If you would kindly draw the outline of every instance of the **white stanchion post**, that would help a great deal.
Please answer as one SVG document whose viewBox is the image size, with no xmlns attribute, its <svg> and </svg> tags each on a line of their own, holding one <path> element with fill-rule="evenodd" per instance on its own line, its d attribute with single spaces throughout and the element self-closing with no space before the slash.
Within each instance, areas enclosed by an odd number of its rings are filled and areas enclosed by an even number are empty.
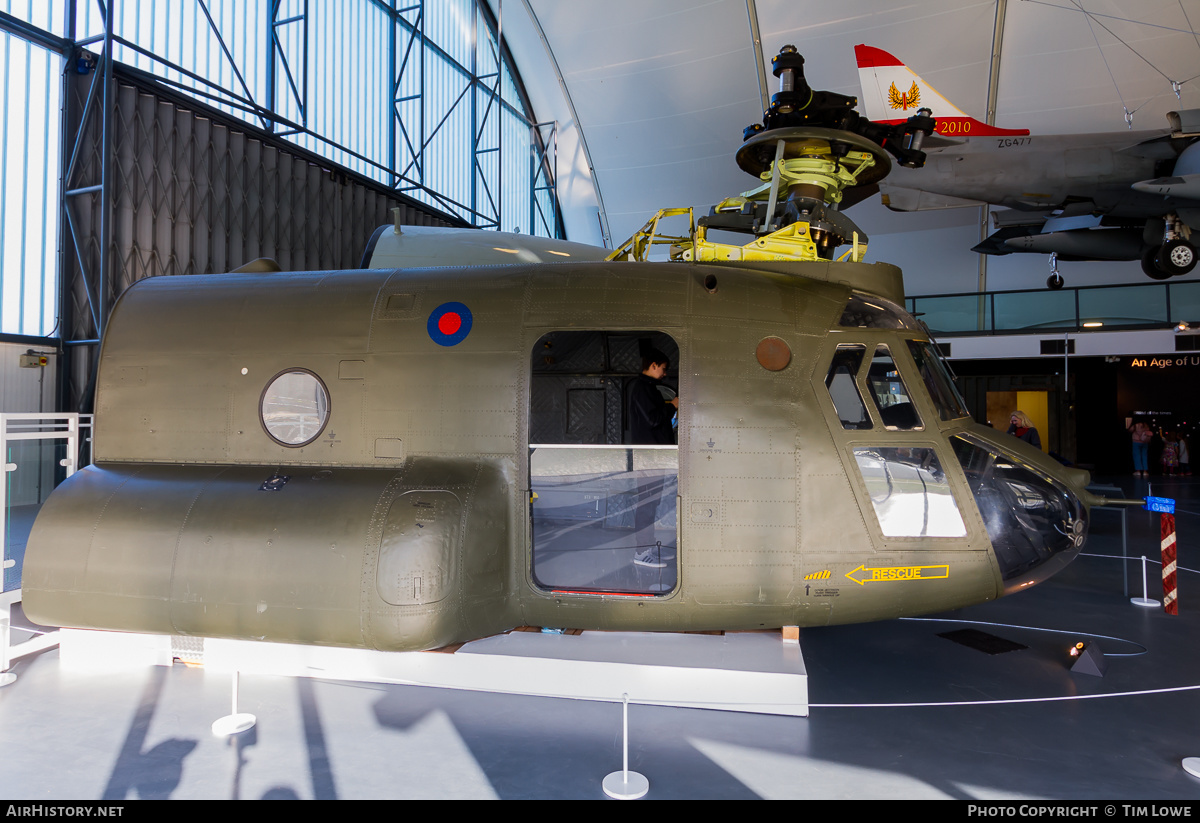
<svg viewBox="0 0 1200 823">
<path fill-rule="evenodd" d="M 1131 598 L 1131 603 L 1144 607 L 1155 607 L 1160 605 L 1159 601 L 1148 598 L 1147 565 L 1147 557 L 1142 555 L 1143 596 Z"/>
<path fill-rule="evenodd" d="M 8 671 L 11 664 L 10 650 L 11 634 L 11 606 L 6 602 L 0 605 L 0 686 L 6 686 L 16 681 L 16 675 Z"/>
<path fill-rule="evenodd" d="M 648 791 L 649 786 L 648 779 L 639 773 L 629 771 L 628 764 L 628 694 L 624 693 L 622 698 L 623 706 L 623 770 L 611 773 L 605 777 L 602 783 L 603 790 L 607 795 L 616 799 L 632 800 L 643 797 Z"/>
<path fill-rule="evenodd" d="M 232 707 L 231 714 L 217 719 L 212 725 L 212 734 L 219 736 L 229 736 L 251 729 L 256 723 L 256 717 L 252 714 L 238 712 L 238 695 L 239 673 L 236 669 L 232 675 Z"/>
</svg>

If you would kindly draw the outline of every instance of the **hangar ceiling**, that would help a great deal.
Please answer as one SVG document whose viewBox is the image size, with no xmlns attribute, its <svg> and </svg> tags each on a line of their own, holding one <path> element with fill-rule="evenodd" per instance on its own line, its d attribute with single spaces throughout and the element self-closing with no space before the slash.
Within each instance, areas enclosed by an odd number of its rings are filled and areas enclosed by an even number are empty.
<svg viewBox="0 0 1200 823">
<path fill-rule="evenodd" d="M 611 243 L 620 243 L 661 207 L 689 205 L 704 208 L 753 184 L 732 160 L 745 125 L 761 120 L 760 96 L 746 0 L 610 0 L 603 4 L 569 0 L 493 0 L 538 117 L 559 120 L 559 189 L 570 239 L 602 243 L 601 202 Z M 996 126 L 1029 129 L 1035 135 L 1127 130 L 1125 108 L 1132 112 L 1134 129 L 1166 128 L 1166 111 L 1200 107 L 1200 0 L 1005 0 L 1000 50 Z M 755 0 L 770 93 L 778 90 L 768 62 L 783 44 L 794 43 L 806 59 L 806 74 L 813 87 L 860 96 L 853 46 L 861 42 L 892 52 L 968 114 L 985 120 L 997 0 L 951 3 L 940 0 L 840 0 L 836 3 Z M 904 266 L 910 294 L 974 290 L 978 287 L 978 256 L 969 250 L 979 239 L 980 210 L 974 207 L 906 214 L 889 212 L 875 195 L 849 212 L 872 238 L 871 257 Z M 1046 258 L 1029 254 L 988 258 L 988 289 L 1041 288 L 1048 272 Z M 1137 263 L 1060 263 L 1069 286 L 1143 280 Z M 1183 81 L 1179 100 L 1169 80 Z"/>
</svg>

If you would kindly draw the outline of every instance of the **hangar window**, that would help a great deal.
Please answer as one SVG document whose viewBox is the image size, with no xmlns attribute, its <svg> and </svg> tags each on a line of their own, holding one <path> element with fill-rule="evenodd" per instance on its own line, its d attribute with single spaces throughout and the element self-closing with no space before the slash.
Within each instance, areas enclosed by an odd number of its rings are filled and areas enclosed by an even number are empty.
<svg viewBox="0 0 1200 823">
<path fill-rule="evenodd" d="M 553 591 L 657 595 L 674 590 L 677 580 L 677 541 L 678 449 L 672 417 L 679 419 L 670 401 L 678 384 L 679 347 L 669 335 L 660 332 L 584 331 L 569 330 L 547 333 L 533 346 L 530 371 L 530 509 L 533 578 L 539 587 Z M 632 442 L 631 405 L 649 399 L 657 409 L 663 443 Z M 650 394 L 631 400 L 642 386 L 643 355 L 655 348 L 667 357 L 669 369 Z"/>
<path fill-rule="evenodd" d="M 260 403 L 261 423 L 270 437 L 282 445 L 293 447 L 307 445 L 319 436 L 329 417 L 329 397 L 326 387 L 316 375 L 308 371 L 296 369 L 279 373 L 265 388 Z"/>
<path fill-rule="evenodd" d="M 854 448 L 854 455 L 883 534 L 889 537 L 964 537 L 966 530 L 945 473 L 933 449 L 928 447 L 910 448 Z"/>
<path fill-rule="evenodd" d="M 843 428 L 850 430 L 871 429 L 872 425 L 856 383 L 856 377 L 861 366 L 865 355 L 865 346 L 857 344 L 838 345 L 826 379 L 826 385 L 834 404 Z"/>
<path fill-rule="evenodd" d="M 881 344 L 876 347 L 867 376 L 867 381 L 872 396 L 885 427 L 890 430 L 920 430 L 922 426 L 914 405 L 907 391 L 904 381 L 887 345 Z"/>
</svg>

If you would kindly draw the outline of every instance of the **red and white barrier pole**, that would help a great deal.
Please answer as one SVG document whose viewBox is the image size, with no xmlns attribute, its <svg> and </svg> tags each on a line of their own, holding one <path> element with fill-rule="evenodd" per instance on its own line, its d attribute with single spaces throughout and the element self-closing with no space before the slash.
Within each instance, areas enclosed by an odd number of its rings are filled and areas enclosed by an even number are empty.
<svg viewBox="0 0 1200 823">
<path fill-rule="evenodd" d="M 1160 522 L 1163 588 L 1163 608 L 1167 614 L 1178 615 L 1177 586 L 1176 540 L 1175 517 L 1170 513 L 1160 513 Z"/>
</svg>

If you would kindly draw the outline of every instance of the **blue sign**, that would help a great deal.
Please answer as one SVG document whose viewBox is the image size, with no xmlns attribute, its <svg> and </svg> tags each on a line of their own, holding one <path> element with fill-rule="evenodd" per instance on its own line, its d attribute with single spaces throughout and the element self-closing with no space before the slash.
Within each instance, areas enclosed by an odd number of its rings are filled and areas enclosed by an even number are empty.
<svg viewBox="0 0 1200 823">
<path fill-rule="evenodd" d="M 1156 497 L 1147 497 L 1145 500 L 1144 509 L 1149 511 L 1163 513 L 1174 514 L 1175 510 L 1175 500 L 1170 498 Z"/>
</svg>

